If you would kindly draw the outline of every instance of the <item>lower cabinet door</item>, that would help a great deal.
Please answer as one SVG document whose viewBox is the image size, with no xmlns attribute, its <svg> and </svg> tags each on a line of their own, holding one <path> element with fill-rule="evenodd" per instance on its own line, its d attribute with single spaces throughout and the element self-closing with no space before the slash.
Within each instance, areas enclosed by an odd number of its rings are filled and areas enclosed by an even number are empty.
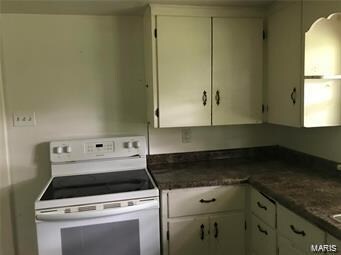
<svg viewBox="0 0 341 255">
<path fill-rule="evenodd" d="M 210 255 L 245 255 L 245 216 L 243 212 L 236 212 L 223 215 L 215 216 L 210 217 Z"/>
<path fill-rule="evenodd" d="M 277 255 L 304 255 L 305 253 L 301 251 L 294 247 L 293 243 L 288 240 L 280 235 L 278 237 L 278 244 L 279 254 Z"/>
<path fill-rule="evenodd" d="M 275 230 L 255 216 L 253 215 L 252 214 L 251 221 L 251 227 L 250 225 L 251 231 L 251 249 L 255 254 L 260 255 L 276 255 L 276 234 Z M 285 255 L 293 255 L 289 253 Z"/>
<path fill-rule="evenodd" d="M 173 220 L 169 222 L 169 255 L 205 255 L 209 254 L 209 221 L 208 217 L 192 217 L 194 218 L 179 219 Z"/>
</svg>

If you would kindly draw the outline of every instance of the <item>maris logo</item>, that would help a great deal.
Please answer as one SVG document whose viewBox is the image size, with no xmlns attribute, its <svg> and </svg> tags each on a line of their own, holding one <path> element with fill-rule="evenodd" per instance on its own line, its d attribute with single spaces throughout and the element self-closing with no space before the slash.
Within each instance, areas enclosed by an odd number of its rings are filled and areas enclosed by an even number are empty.
<svg viewBox="0 0 341 255">
<path fill-rule="evenodd" d="M 311 247 L 311 252 L 316 253 L 320 253 L 333 252 L 337 252 L 337 246 L 334 244 L 312 244 Z"/>
</svg>

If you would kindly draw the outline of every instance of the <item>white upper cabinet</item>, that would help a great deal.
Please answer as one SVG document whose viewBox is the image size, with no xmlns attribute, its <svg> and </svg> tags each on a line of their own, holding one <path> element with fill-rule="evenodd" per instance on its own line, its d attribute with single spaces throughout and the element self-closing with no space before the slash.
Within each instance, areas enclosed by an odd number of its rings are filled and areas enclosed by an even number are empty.
<svg viewBox="0 0 341 255">
<path fill-rule="evenodd" d="M 268 17 L 267 44 L 268 49 L 267 76 L 268 120 L 269 123 L 292 126 L 299 127 L 301 124 L 301 102 L 300 98 L 301 90 L 301 86 L 303 79 L 301 67 L 303 54 L 302 50 L 301 15 L 301 3 L 297 2 L 293 2 L 274 8 L 270 12 Z"/>
<path fill-rule="evenodd" d="M 158 90 L 159 110 L 160 114 L 159 119 L 159 123 L 160 127 L 199 126 L 207 126 L 211 124 L 211 19 L 206 17 L 185 17 L 163 16 L 156 16 L 157 38 L 156 46 L 157 50 L 158 76 Z"/>
<path fill-rule="evenodd" d="M 341 9 L 341 1 L 291 1 L 274 4 L 268 14 L 268 52 L 267 85 L 268 117 L 268 123 L 280 124 L 297 127 L 310 127 L 333 126 L 341 125 L 341 21 L 340 17 Z"/>
<path fill-rule="evenodd" d="M 145 54 L 148 114 L 148 120 L 152 127 L 160 128 L 165 127 L 204 126 L 258 123 L 262 123 L 262 79 L 263 71 L 262 67 L 263 31 L 263 10 L 255 7 L 249 8 L 242 7 L 227 8 L 151 5 L 147 10 L 145 16 Z"/>
<path fill-rule="evenodd" d="M 212 106 L 212 119 L 213 125 L 243 124 L 256 123 L 262 123 L 262 117 L 263 72 L 262 68 L 263 48 L 263 23 L 262 19 L 232 18 L 213 18 L 213 74 L 212 95 L 213 99 Z"/>
</svg>

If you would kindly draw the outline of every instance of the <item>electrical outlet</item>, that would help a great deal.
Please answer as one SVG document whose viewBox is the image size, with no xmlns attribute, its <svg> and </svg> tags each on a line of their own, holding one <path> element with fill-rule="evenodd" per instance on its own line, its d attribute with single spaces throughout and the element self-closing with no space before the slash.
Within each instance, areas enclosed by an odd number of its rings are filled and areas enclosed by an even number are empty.
<svg viewBox="0 0 341 255">
<path fill-rule="evenodd" d="M 13 123 L 14 127 L 32 126 L 35 126 L 36 124 L 35 112 L 15 112 L 13 115 Z"/>
<path fill-rule="evenodd" d="M 182 139 L 182 143 L 190 143 L 192 139 L 192 133 L 190 128 L 183 128 L 181 129 Z"/>
</svg>

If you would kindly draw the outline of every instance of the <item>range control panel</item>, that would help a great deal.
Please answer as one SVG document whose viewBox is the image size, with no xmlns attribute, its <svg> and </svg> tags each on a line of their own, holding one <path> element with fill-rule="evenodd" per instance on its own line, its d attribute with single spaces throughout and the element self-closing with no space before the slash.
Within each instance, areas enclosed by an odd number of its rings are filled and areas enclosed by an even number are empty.
<svg viewBox="0 0 341 255">
<path fill-rule="evenodd" d="M 121 157 L 146 156 L 146 142 L 144 136 L 132 136 L 130 137 L 120 137 L 104 138 L 94 139 L 74 140 L 70 140 L 50 142 L 50 162 L 60 162 L 79 161 L 96 159 L 103 158 L 103 159 Z"/>
</svg>

